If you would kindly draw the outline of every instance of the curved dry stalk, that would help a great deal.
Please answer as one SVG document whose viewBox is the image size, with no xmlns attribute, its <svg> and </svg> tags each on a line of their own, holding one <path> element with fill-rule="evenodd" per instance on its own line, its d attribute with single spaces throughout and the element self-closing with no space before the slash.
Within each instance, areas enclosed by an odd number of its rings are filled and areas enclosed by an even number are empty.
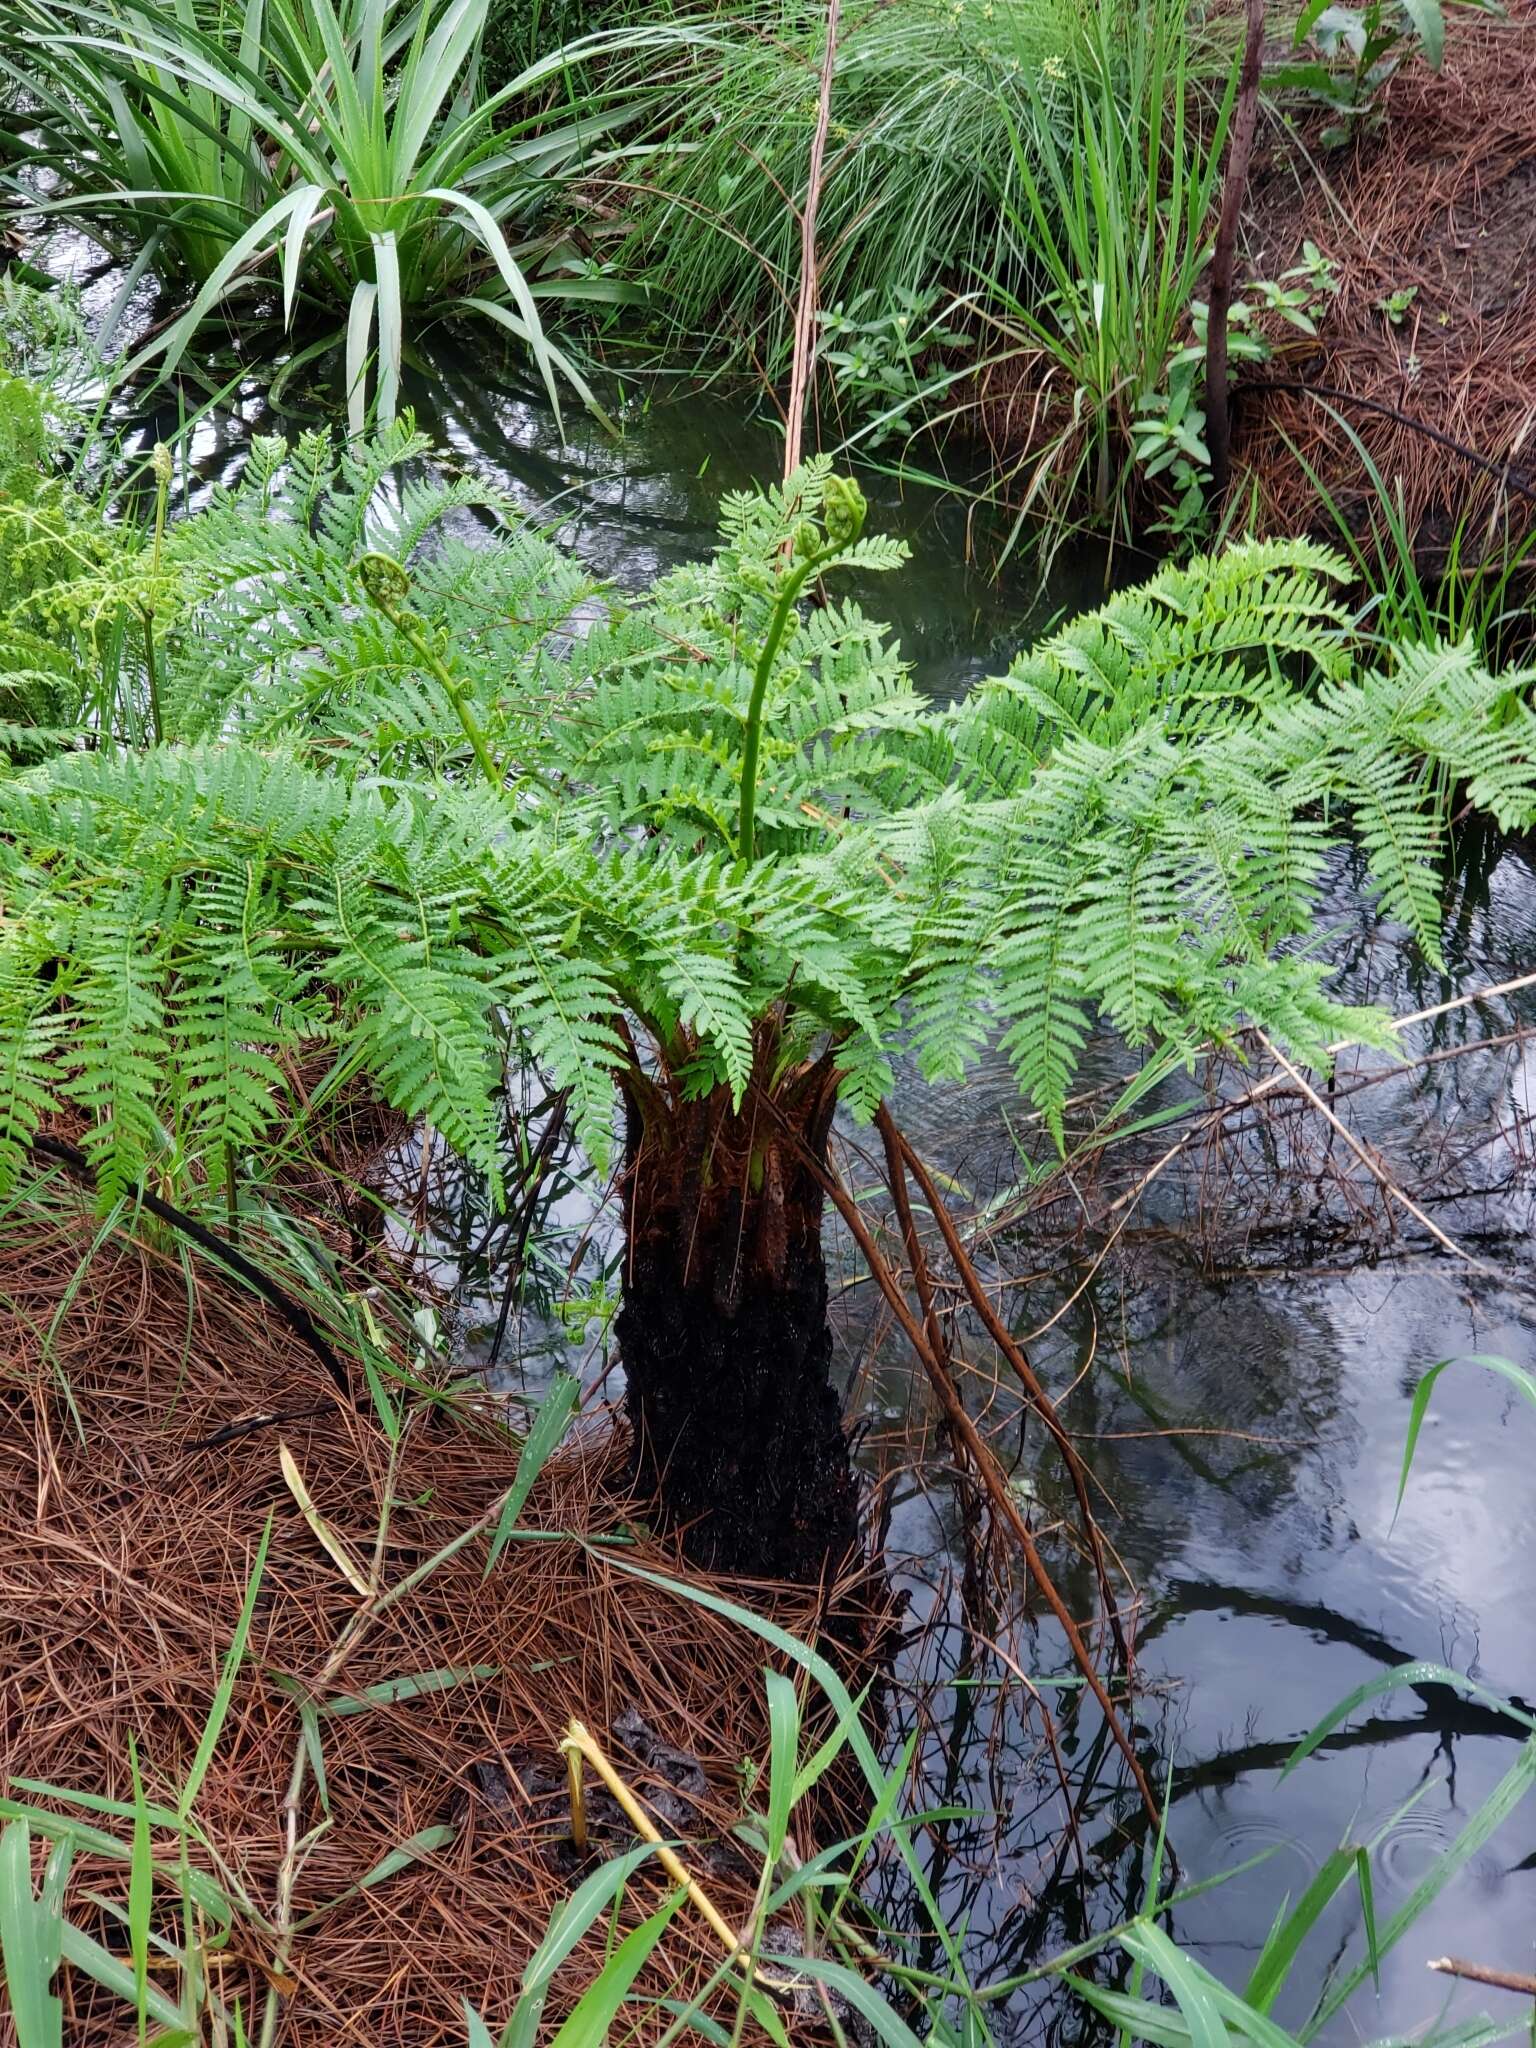
<svg viewBox="0 0 1536 2048">
<path fill-rule="evenodd" d="M 998 1315 L 962 1245 L 948 1210 L 923 1163 L 890 1114 L 888 1106 L 882 1103 L 875 1120 L 885 1142 L 894 1196 L 903 1165 L 911 1171 L 939 1228 L 956 1271 L 971 1302 L 993 1340 L 1017 1376 L 1060 1451 L 1069 1473 L 1100 1588 L 1105 1615 L 1121 1660 L 1129 1673 L 1133 1659 L 1119 1616 L 1101 1535 L 1089 1499 L 1087 1469 L 1046 1390 L 1034 1372 L 1024 1351 Z M 897 1210 L 905 1198 L 904 1183 Z"/>
<path fill-rule="evenodd" d="M 822 192 L 826 142 L 830 124 L 832 87 L 835 75 L 841 0 L 828 0 L 825 44 L 820 76 L 817 120 L 812 139 L 805 204 L 800 213 L 801 239 L 800 277 L 794 329 L 791 383 L 787 407 L 784 475 L 787 479 L 800 464 L 803 443 L 804 419 L 815 359 L 815 319 L 818 290 L 817 223 Z"/>
<path fill-rule="evenodd" d="M 1225 492 L 1230 476 L 1230 411 L 1228 385 L 1228 319 L 1233 293 L 1237 233 L 1257 126 L 1266 10 L 1265 0 L 1247 0 L 1245 45 L 1224 180 L 1211 274 L 1207 330 L 1206 385 L 1207 432 L 1213 486 L 1217 493 Z"/>
<path fill-rule="evenodd" d="M 901 1285 L 881 1253 L 857 1207 L 837 1176 L 801 1146 L 801 1156 L 847 1225 L 888 1304 L 928 1376 L 956 1440 L 962 1444 L 984 1486 L 995 1513 L 1008 1525 L 1023 1552 L 1029 1571 L 1066 1638 L 1073 1657 L 1130 1772 L 1152 1826 L 1160 1825 L 1160 1812 L 1144 1770 L 1076 1622 L 1046 1569 L 1033 1535 L 1009 1489 L 993 1455 L 960 1398 L 952 1378 L 913 1315 Z"/>
</svg>

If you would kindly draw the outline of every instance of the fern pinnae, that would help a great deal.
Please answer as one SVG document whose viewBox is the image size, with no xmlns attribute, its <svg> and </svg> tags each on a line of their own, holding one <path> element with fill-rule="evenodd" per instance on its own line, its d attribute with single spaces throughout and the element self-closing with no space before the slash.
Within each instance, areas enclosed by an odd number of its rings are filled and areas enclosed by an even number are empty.
<svg viewBox="0 0 1536 2048">
<path fill-rule="evenodd" d="M 772 493 L 726 500 L 720 550 L 571 633 L 568 614 L 591 580 L 513 527 L 480 555 L 441 532 L 476 488 L 416 473 L 425 446 L 404 429 L 341 455 L 320 435 L 254 450 L 245 483 L 171 529 L 165 701 L 177 744 L 51 747 L 55 712 L 0 781 L 0 1172 L 15 1172 L 29 1131 L 64 1103 L 85 1110 L 107 1202 L 147 1167 L 200 1172 L 218 1149 L 259 1155 L 282 1128 L 284 1053 L 333 1022 L 388 1100 L 430 1121 L 498 1187 L 498 1090 L 508 1058 L 537 1065 L 570 1094 L 580 1142 L 600 1161 L 611 1148 L 615 1081 L 634 1080 L 632 1038 L 658 1046 L 676 1084 L 744 1099 L 763 1020 L 799 1058 L 830 1048 L 849 1109 L 872 1115 L 906 1054 L 933 1080 L 961 1080 L 994 1038 L 1060 1144 L 1071 1079 L 1096 1028 L 1188 1050 L 1253 1018 L 1308 1059 L 1353 1027 L 1317 963 L 1283 949 L 1314 927 L 1329 854 L 1352 831 L 1387 906 L 1433 952 L 1450 790 L 1510 825 L 1536 818 L 1536 731 L 1528 675 L 1488 676 L 1467 648 L 1403 650 L 1363 666 L 1347 641 L 1334 558 L 1303 543 L 1254 543 L 1159 574 L 1059 630 L 953 709 L 925 706 L 889 638 L 851 602 L 789 607 L 767 668 L 752 862 L 736 861 L 751 690 L 781 598 L 785 542 L 861 567 L 894 567 L 897 551 L 860 533 L 824 459 Z M 10 695 L 30 711 L 83 702 L 84 634 L 142 588 L 132 535 L 72 560 L 57 600 L 66 662 L 18 661 Z M 412 618 L 471 691 L 505 778 L 473 779 L 452 692 L 382 614 L 359 611 L 353 563 L 381 541 L 410 562 Z M 48 642 L 42 609 L 15 619 L 0 649 Z"/>
</svg>

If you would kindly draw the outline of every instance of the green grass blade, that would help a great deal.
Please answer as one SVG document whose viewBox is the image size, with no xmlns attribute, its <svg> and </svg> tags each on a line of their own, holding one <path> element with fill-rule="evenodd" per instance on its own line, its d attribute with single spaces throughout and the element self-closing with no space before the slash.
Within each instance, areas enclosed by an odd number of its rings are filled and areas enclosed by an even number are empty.
<svg viewBox="0 0 1536 2048">
<path fill-rule="evenodd" d="M 131 1862 L 131 1849 L 115 1836 L 82 1822 L 0 1798 L 0 1819 L 25 1818 L 33 1830 L 59 1842 L 68 1842 L 78 1850 L 120 1863 Z M 205 1873 L 194 1868 L 187 1874 L 193 1902 L 223 1930 L 233 1924 L 233 1908 L 221 1887 Z M 162 1879 L 174 1874 L 160 1869 Z"/>
<path fill-rule="evenodd" d="M 106 1814 L 131 1820 L 137 1810 L 132 1800 L 113 1800 L 103 1795 L 82 1793 L 50 1782 L 14 1776 L 7 1781 L 10 1789 L 65 1802 L 79 1807 L 83 1810 Z M 174 1829 L 181 1825 L 181 1816 L 173 1809 L 148 1800 L 145 1807 L 153 1826 Z"/>
<path fill-rule="evenodd" d="M 62 2005 L 50 1989 L 60 1947 L 56 1933 L 43 1925 L 44 1915 L 32 1893 L 30 1834 L 25 1821 L 11 1821 L 0 1835 L 0 1961 L 19 2048 L 62 2048 Z"/>
<path fill-rule="evenodd" d="M 303 186 L 283 195 L 228 249 L 188 308 L 167 331 L 140 351 L 118 374 L 119 382 L 127 384 L 158 358 L 166 375 L 172 374 L 204 318 L 233 285 L 248 262 L 262 249 L 264 243 L 287 221 L 305 194 Z"/>
<path fill-rule="evenodd" d="M 1355 1851 L 1354 1866 L 1362 1909 L 1368 1956 L 1374 1987 L 1378 1998 L 1381 1992 L 1380 1951 L 1375 1911 L 1374 1892 L 1369 1853 L 1363 1845 Z"/>
<path fill-rule="evenodd" d="M 403 312 L 398 244 L 393 230 L 372 236 L 377 286 L 377 318 L 379 342 L 376 411 L 377 426 L 382 430 L 393 423 L 398 405 L 403 339 Z"/>
<path fill-rule="evenodd" d="M 366 375 L 378 288 L 372 280 L 362 280 L 355 286 L 350 303 L 345 339 L 345 381 L 348 433 L 355 440 L 363 437 L 367 419 Z"/>
<path fill-rule="evenodd" d="M 1188 2025 L 1192 2048 L 1229 2048 L 1226 2032 L 1209 1987 L 1191 1961 L 1161 1929 L 1149 1922 L 1139 1924 L 1120 1936 L 1121 1943 L 1135 1960 L 1154 1970 L 1172 1992 Z"/>
<path fill-rule="evenodd" d="M 1536 1737 L 1526 1742 L 1518 1758 L 1484 1803 L 1474 1812 L 1450 1846 L 1439 1855 L 1428 1872 L 1378 1935 L 1375 1947 L 1376 1967 L 1475 1855 L 1495 1830 L 1536 1786 Z M 1323 2029 L 1373 1969 L 1369 1957 L 1345 1974 L 1332 1987 L 1298 2038 L 1308 2043 Z"/>
<path fill-rule="evenodd" d="M 1419 1380 L 1413 1396 L 1393 1520 L 1401 1509 L 1426 1412 L 1437 1380 L 1453 1364 L 1475 1365 L 1502 1376 L 1536 1408 L 1536 1375 L 1505 1358 L 1491 1354 L 1475 1353 L 1441 1360 Z"/>
<path fill-rule="evenodd" d="M 1244 1989 L 1245 2002 L 1264 2014 L 1269 2012 L 1286 1981 L 1297 1954 L 1306 1937 L 1349 1876 L 1354 1862 L 1349 1849 L 1341 1847 L 1330 1853 L 1288 1915 L 1284 1910 L 1266 1941 Z"/>
<path fill-rule="evenodd" d="M 296 1702 L 300 1716 L 301 1735 L 323 1815 L 329 1820 L 331 1810 L 327 1773 L 317 1707 L 312 1699 L 300 1696 Z"/>
<path fill-rule="evenodd" d="M 312 1927 L 337 1906 L 363 1892 L 374 1888 L 452 1842 L 458 1831 L 452 1824 L 442 1823 L 417 1831 L 388 1852 L 351 1886 L 322 1905 L 312 1910 L 296 1923 L 301 1931 Z"/>
<path fill-rule="evenodd" d="M 548 1928 L 523 1973 L 518 2003 L 503 2033 L 501 2048 L 532 2048 L 547 1994 L 556 1972 L 594 1924 L 610 1909 L 639 1865 L 654 1853 L 650 1844 L 644 1844 L 613 1859 L 585 1878 L 577 1890 L 552 1913 Z"/>
<path fill-rule="evenodd" d="M 491 1664 L 476 1664 L 463 1667 L 447 1667 L 378 1682 L 355 1693 L 336 1695 L 320 1704 L 318 1712 L 328 1717 L 341 1718 L 365 1712 L 376 1706 L 394 1704 L 497 1676 L 501 1667 Z"/>
<path fill-rule="evenodd" d="M 311 182 L 299 189 L 284 235 L 281 264 L 284 328 L 291 327 L 295 299 L 301 274 L 306 240 L 315 217 L 325 199 L 324 188 Z"/>
<path fill-rule="evenodd" d="M 767 1821 L 767 1851 L 770 1867 L 776 1866 L 783 1852 L 795 1795 L 800 1722 L 799 1702 L 793 1684 L 782 1674 L 769 1670 L 764 1673 L 769 1713 L 770 1741 L 769 1786 Z"/>
<path fill-rule="evenodd" d="M 1069 1972 L 1063 1972 L 1064 1979 L 1085 2003 L 1116 2027 L 1120 2034 L 1136 2042 L 1148 2044 L 1148 2048 L 1193 2048 L 1191 2031 L 1182 2011 L 1116 1991 Z"/>
<path fill-rule="evenodd" d="M 154 1873 L 150 1824 L 133 1736 L 129 1736 L 129 1760 L 134 1807 L 129 1883 L 128 1927 L 140 2048 L 146 2039 L 148 2019 L 147 1995 L 150 1919 L 152 1910 Z"/>
<path fill-rule="evenodd" d="M 544 1467 L 564 1437 L 580 1389 L 578 1380 L 572 1374 L 558 1371 L 540 1404 L 526 1438 L 491 1542 L 483 1577 L 488 1577 L 505 1548 L 530 1493 Z"/>
<path fill-rule="evenodd" d="M 438 120 L 487 16 L 487 0 L 452 0 L 420 55 L 420 60 L 409 65 L 401 95 L 393 146 L 393 168 L 402 188 L 410 178 L 434 122 Z"/>
<path fill-rule="evenodd" d="M 131 2008 L 137 2004 L 139 1993 L 134 1970 L 72 1922 L 65 1920 L 62 1931 L 62 1957 L 71 1967 L 80 1970 Z M 148 2015 L 178 2038 L 184 2038 L 180 2008 L 151 1982 L 144 1987 L 143 2002 Z"/>
<path fill-rule="evenodd" d="M 554 361 L 536 305 L 523 272 L 513 256 L 504 233 L 485 205 L 462 191 L 435 185 L 422 195 L 465 217 L 492 261 L 515 306 L 527 332 L 528 343 L 550 399 L 558 427 L 561 419 Z"/>
<path fill-rule="evenodd" d="M 657 1911 L 624 1937 L 553 2037 L 549 2048 L 605 2048 L 613 2022 L 637 1975 L 654 1954 L 663 1934 L 687 1895 L 680 1889 Z"/>
<path fill-rule="evenodd" d="M 211 1764 L 229 1710 L 238 1673 L 246 1651 L 273 1527 L 273 1516 L 269 1510 L 249 1579 L 237 1623 L 223 1662 L 218 1685 L 178 1802 L 178 1812 L 184 1820 L 191 1812 Z"/>
<path fill-rule="evenodd" d="M 1536 1730 L 1536 1721 L 1491 1690 L 1443 1665 L 1421 1661 L 1395 1667 L 1356 1688 L 1324 1716 L 1290 1753 L 1281 1771 L 1282 1780 L 1363 1704 L 1406 1687 L 1412 1688 L 1430 1684 L 1444 1685 L 1472 1696 L 1524 1727 Z"/>
<path fill-rule="evenodd" d="M 452 302 L 447 311 L 463 310 L 491 319 L 527 345 L 532 346 L 532 334 L 526 323 L 506 305 L 477 296 L 466 296 Z M 546 340 L 545 350 L 550 362 L 555 365 L 589 410 L 609 432 L 616 435 L 618 431 L 616 424 L 600 404 L 586 381 L 560 349 Z"/>
<path fill-rule="evenodd" d="M 605 1549 L 603 1553 L 611 1567 L 731 1620 L 773 1646 L 813 1677 L 848 1730 L 848 1740 L 869 1786 L 878 1800 L 886 1790 L 887 1776 L 844 1682 L 827 1660 L 776 1623 L 724 1597 L 634 1563 L 617 1552 Z M 904 1829 L 893 1829 L 892 1837 L 933 1935 L 942 1948 L 956 1980 L 957 1994 L 962 1995 L 968 1982 L 956 1934 L 938 1905 L 921 1860 Z M 969 2012 L 982 2037 L 990 2039 L 974 2005 Z"/>
</svg>

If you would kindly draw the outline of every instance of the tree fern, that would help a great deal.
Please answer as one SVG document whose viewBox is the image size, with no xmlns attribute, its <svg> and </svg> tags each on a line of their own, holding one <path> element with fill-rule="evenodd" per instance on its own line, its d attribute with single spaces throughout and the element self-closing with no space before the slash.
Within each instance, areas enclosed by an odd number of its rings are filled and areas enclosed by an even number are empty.
<svg viewBox="0 0 1536 2048">
<path fill-rule="evenodd" d="M 259 1151 L 281 1126 L 283 1049 L 336 1032 L 387 1097 L 498 1178 L 496 1097 L 509 1061 L 534 1061 L 569 1093 L 581 1139 L 601 1159 L 612 1137 L 613 1084 L 742 1102 L 750 1087 L 829 1055 L 853 1113 L 872 1115 L 902 1058 L 933 1079 L 960 1079 L 994 1040 L 1059 1139 L 1074 1072 L 1097 1024 L 1186 1052 L 1256 1021 L 1306 1059 L 1377 1024 L 1329 999 L 1324 968 L 1303 953 L 1331 848 L 1352 833 L 1384 900 L 1433 955 L 1439 876 L 1453 803 L 1468 797 L 1506 826 L 1536 818 L 1536 743 L 1528 675 L 1489 676 L 1469 648 L 1409 649 L 1363 667 L 1333 593 L 1342 565 L 1310 544 L 1254 544 L 1162 574 L 1060 630 L 952 709 L 925 705 L 887 634 L 834 587 L 843 571 L 897 568 L 900 551 L 862 535 L 859 502 L 819 461 L 782 489 L 725 501 L 720 550 L 629 604 L 603 595 L 474 483 L 433 481 L 409 426 L 341 457 L 320 438 L 257 447 L 243 483 L 170 530 L 153 592 L 168 739 L 140 748 L 142 673 L 91 742 L 19 752 L 0 787 L 0 1166 L 9 1171 L 42 1117 L 84 1112 L 106 1199 L 150 1166 L 213 1173 L 216 1158 Z M 68 617 L 88 621 L 143 600 L 141 548 L 130 532 L 92 580 L 89 549 L 66 576 Z M 496 526 L 482 549 L 443 531 L 468 509 Z M 355 564 L 397 548 L 389 601 Z M 53 640 L 65 700 L 80 640 Z M 756 802 L 754 858 L 739 858 L 748 792 Z M 30 665 L 0 673 L 20 698 Z M 833 592 L 812 602 L 804 566 Z"/>
</svg>

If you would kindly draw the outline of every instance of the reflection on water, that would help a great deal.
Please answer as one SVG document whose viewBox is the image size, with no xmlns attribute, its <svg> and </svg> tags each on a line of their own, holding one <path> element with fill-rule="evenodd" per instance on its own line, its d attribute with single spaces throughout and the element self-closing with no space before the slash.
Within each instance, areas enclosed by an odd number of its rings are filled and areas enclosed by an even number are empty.
<svg viewBox="0 0 1536 2048">
<path fill-rule="evenodd" d="M 1393 1519 L 1411 1389 L 1433 1363 L 1478 1348 L 1536 1365 L 1524 1124 L 1531 1110 L 1532 1051 L 1507 1041 L 1350 1096 L 1353 1126 L 1395 1162 L 1457 1193 L 1438 1219 L 1509 1275 L 1502 1285 L 1459 1269 L 1377 1200 L 1370 1257 L 1315 1163 L 1317 1120 L 1283 1118 L 1212 1157 L 1195 1153 L 1155 1188 L 1141 1221 L 1031 1350 L 1104 1485 L 1107 1528 L 1140 1589 L 1138 1732 L 1172 1777 L 1172 1846 L 1185 1879 L 1267 1857 L 1174 1913 L 1171 1925 L 1227 1982 L 1240 1986 L 1278 1910 L 1341 1841 L 1367 1842 L 1408 1806 L 1374 1855 L 1377 1918 L 1400 1908 L 1515 1754 L 1509 1724 L 1431 1684 L 1372 1705 L 1283 1784 L 1280 1767 L 1293 1743 L 1351 1688 L 1409 1658 L 1447 1663 L 1508 1694 L 1536 1696 L 1530 1590 L 1536 1582 L 1536 1420 L 1498 1379 L 1472 1371 L 1441 1381 L 1402 1514 Z M 925 1444 L 926 1408 L 844 1241 L 830 1239 L 842 1356 L 895 1566 L 918 1621 L 899 1676 L 894 1735 L 917 1728 L 919 1769 L 932 1805 L 974 1809 L 926 1830 L 931 1876 L 979 1981 L 1007 1975 L 1141 1903 L 1147 1849 L 1100 1726 L 1077 1710 L 1055 1634 L 1023 1613 L 968 1614 L 961 1592 L 961 1518 L 942 1440 Z M 468 360 L 447 360 L 408 391 L 431 431 L 483 467 L 600 573 L 632 588 L 709 545 L 718 493 L 775 473 L 773 437 L 720 399 L 629 406 L 620 445 L 578 416 L 562 442 L 542 401 Z M 877 521 L 911 540 L 913 566 L 868 592 L 937 698 L 1006 662 L 1053 611 L 1094 602 L 1104 563 L 1081 558 L 1041 603 L 1022 572 L 999 584 L 966 563 L 966 520 L 954 500 L 869 478 Z M 1432 970 L 1361 897 L 1347 862 L 1335 878 L 1334 949 L 1353 995 L 1404 1014 L 1522 973 L 1536 940 L 1536 886 L 1513 850 L 1463 885 L 1452 906 L 1449 973 Z M 1536 1936 L 1536 1822 L 1524 1811 L 1479 1852 L 1383 1967 L 1381 1995 L 1351 2008 L 1367 2035 L 1416 2027 L 1441 2005 L 1423 1959 L 1447 1951 L 1529 1970 Z M 924 1155 L 984 1201 L 1016 1179 L 1022 1119 L 1000 1063 L 957 1090 L 902 1085 L 898 1115 Z M 474 1256 L 485 1226 L 436 1185 L 436 1277 L 454 1286 L 458 1341 L 469 1360 L 487 1357 L 504 1299 L 495 1254 Z M 557 1358 L 594 1377 L 604 1344 L 526 1309 L 511 1316 L 498 1364 L 512 1383 L 535 1387 Z M 1017 2040 L 1097 2038 L 1098 2027 L 1067 1994 L 1025 1989 L 1007 2004 L 1002 2030 Z M 1299 2019 L 1332 1960 L 1360 1951 L 1360 1902 L 1346 1892 L 1326 1914 L 1283 2022 Z M 1073 1832 L 1033 1706 L 981 1637 L 1001 1642 L 1054 1706 L 1062 1751 L 1082 1796 Z M 1502 1001 L 1455 1011 L 1420 1027 L 1416 1051 L 1445 1051 L 1506 1034 L 1520 1017 Z M 613 1251 L 613 1220 L 573 1184 L 555 1221 L 591 1280 Z M 264 408 L 248 393 L 238 418 L 201 427 L 194 462 L 204 482 L 228 473 Z M 1086 1269 L 1046 1247 L 1047 1278 L 1011 1294 L 1023 1330 L 1062 1306 Z M 1033 1454 L 1005 1400 L 973 1381 L 1000 1454 L 1027 1484 Z M 1213 1209 L 1228 1229 L 1224 1258 L 1193 1251 L 1192 1219 Z M 1092 1612 L 1091 1580 L 1062 1553 L 1055 1558 L 1079 1614 Z M 1010 1276 L 1034 1271 L 1027 1225 L 999 1250 Z M 1341 1090 L 1386 1064 L 1374 1053 L 1341 1063 Z M 1093 1047 L 1089 1078 L 1123 1072 L 1123 1052 Z M 899 1926 L 908 1910 L 893 1876 L 882 1903 Z M 1453 1989 L 1454 2013 L 1485 2001 Z M 1056 1480 L 1040 1472 L 1043 1515 Z"/>
</svg>

